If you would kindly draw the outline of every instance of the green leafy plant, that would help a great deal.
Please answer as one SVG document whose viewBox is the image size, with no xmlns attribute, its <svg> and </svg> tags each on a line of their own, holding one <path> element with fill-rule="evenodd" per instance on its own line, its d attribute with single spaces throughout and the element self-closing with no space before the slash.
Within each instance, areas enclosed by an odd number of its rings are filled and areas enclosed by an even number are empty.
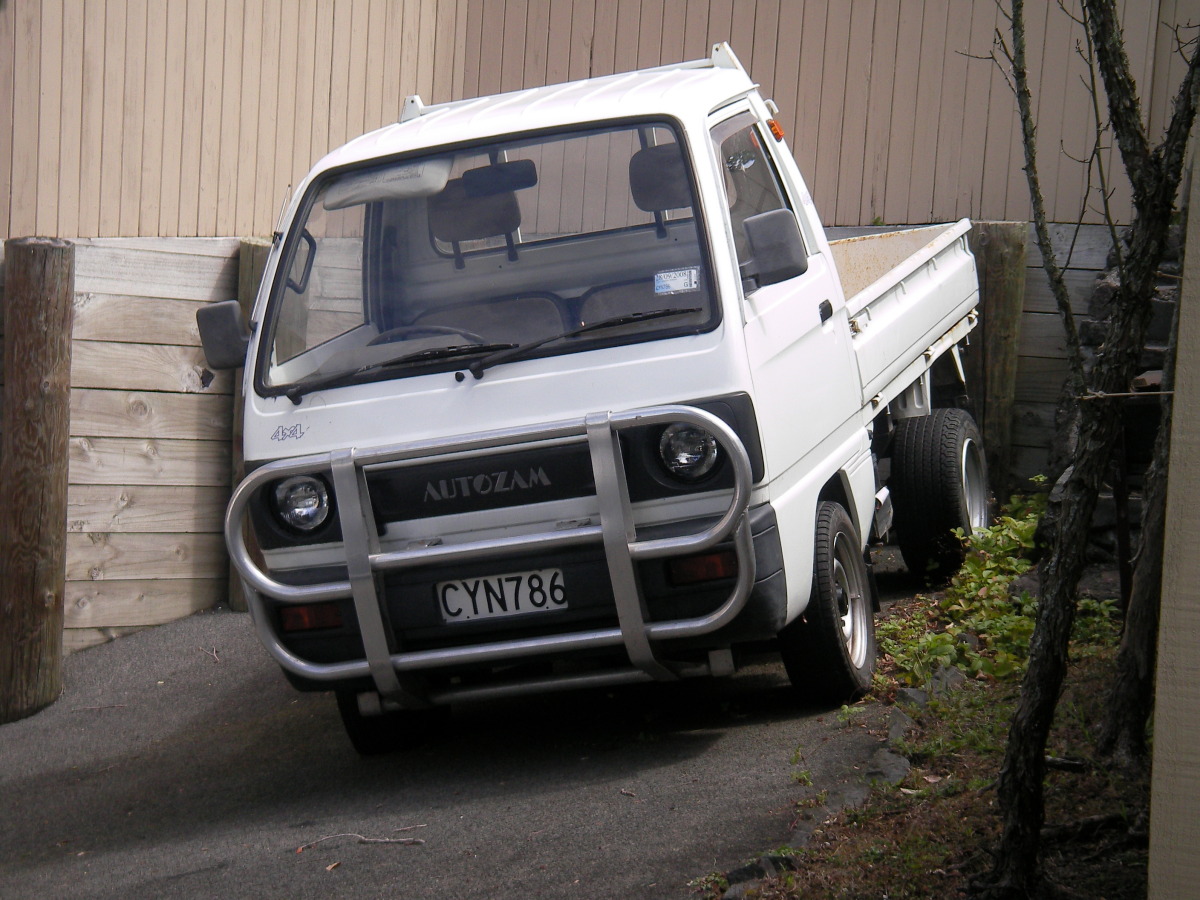
<svg viewBox="0 0 1200 900">
<path fill-rule="evenodd" d="M 1012 593 L 1011 584 L 1031 567 L 1035 533 L 1046 504 L 1045 494 L 1014 495 L 993 524 L 972 534 L 956 531 L 966 550 L 964 562 L 942 595 L 933 604 L 920 604 L 921 612 L 892 618 L 879 625 L 880 648 L 894 661 L 897 680 L 910 685 L 926 685 L 938 669 L 954 666 L 971 675 L 1005 680 L 1017 677 L 1024 671 L 1037 603 L 1026 591 Z"/>
</svg>

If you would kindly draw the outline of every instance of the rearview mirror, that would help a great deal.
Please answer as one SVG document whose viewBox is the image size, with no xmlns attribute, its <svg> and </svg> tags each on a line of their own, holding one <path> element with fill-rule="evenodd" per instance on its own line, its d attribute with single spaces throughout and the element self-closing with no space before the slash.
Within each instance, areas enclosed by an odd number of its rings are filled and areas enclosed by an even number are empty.
<svg viewBox="0 0 1200 900">
<path fill-rule="evenodd" d="M 250 333 L 244 322 L 238 300 L 228 300 L 204 305 L 197 310 L 196 318 L 205 357 L 211 370 L 234 369 L 244 365 L 249 343 Z"/>
<path fill-rule="evenodd" d="M 795 215 L 789 209 L 781 208 L 757 214 L 744 219 L 743 226 L 752 256 L 743 267 L 743 274 L 756 280 L 759 287 L 783 281 L 802 274 L 808 270 L 807 254 Z"/>
</svg>

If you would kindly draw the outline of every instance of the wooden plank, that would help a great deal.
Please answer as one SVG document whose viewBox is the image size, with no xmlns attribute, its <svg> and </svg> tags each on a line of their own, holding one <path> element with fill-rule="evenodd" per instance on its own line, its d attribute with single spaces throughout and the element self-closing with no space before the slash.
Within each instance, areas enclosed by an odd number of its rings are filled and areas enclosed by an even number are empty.
<svg viewBox="0 0 1200 900">
<path fill-rule="evenodd" d="M 350 3 L 333 4 L 332 39 L 329 75 L 329 81 L 316 87 L 322 91 L 327 90 L 329 97 L 327 146 L 320 151 L 322 153 L 345 142 L 349 138 L 347 105 L 343 100 L 349 88 L 348 80 L 352 40 L 352 20 Z"/>
<path fill-rule="evenodd" d="M 63 96 L 62 71 L 63 11 L 62 0 L 41 0 L 40 43 L 37 102 L 36 132 L 37 148 L 35 233 L 39 235 L 56 235 L 59 203 L 58 182 Z"/>
<path fill-rule="evenodd" d="M 70 441 L 70 484 L 116 484 L 227 485 L 230 460 L 230 448 L 226 441 L 200 441 L 164 439 L 72 437 Z"/>
<path fill-rule="evenodd" d="M 435 23 L 435 12 L 438 0 L 420 0 L 420 24 L 417 37 L 419 55 L 418 64 L 418 90 L 423 97 L 431 97 L 433 93 Z"/>
<path fill-rule="evenodd" d="M 68 533 L 66 537 L 66 576 L 68 581 L 94 581 L 160 579 L 167 580 L 209 578 L 216 572 L 223 572 L 227 562 L 223 537 L 218 534 L 188 534 L 166 533 L 138 534 L 104 533 Z"/>
<path fill-rule="evenodd" d="M 1057 313 L 1057 305 L 1045 274 L 1045 270 L 1041 268 L 1030 268 L 1027 273 L 1025 299 L 1025 310 L 1031 312 L 1042 312 Z M 1069 269 L 1064 271 L 1064 280 L 1070 297 L 1072 310 L 1077 314 L 1082 315 L 1088 312 L 1090 298 L 1096 284 L 1098 272 L 1088 269 Z"/>
<path fill-rule="evenodd" d="M 923 9 L 914 3 L 901 6 L 897 26 L 897 48 L 887 167 L 887 174 L 883 210 L 883 221 L 890 223 L 905 223 L 910 221 L 911 213 L 908 204 L 910 194 L 909 185 L 913 159 L 921 54 L 911 52 L 911 48 L 920 46 Z"/>
<path fill-rule="evenodd" d="M 706 12 L 702 3 L 689 4 L 696 7 L 688 17 L 688 5 L 681 0 L 664 0 L 662 13 L 661 61 L 665 64 L 683 61 L 700 57 L 706 55 L 704 50 L 699 50 L 695 56 L 689 56 L 688 25 L 694 25 L 696 30 L 706 22 Z M 692 46 L 699 45 L 699 41 L 692 41 Z"/>
<path fill-rule="evenodd" d="M 172 299 L 210 301 L 232 298 L 236 287 L 236 263 L 232 257 L 185 254 L 169 254 L 123 247 L 81 243 L 76 246 L 77 273 L 76 290 L 80 293 L 99 293 L 133 296 L 154 296 Z"/>
<path fill-rule="evenodd" d="M 778 42 L 774 78 L 774 99 L 779 109 L 779 119 L 789 136 L 789 147 L 796 139 L 804 113 L 798 109 L 798 87 L 797 82 L 800 66 L 802 36 L 803 6 L 793 3 L 782 3 L 780 10 L 779 28 L 783 39 Z M 697 57 L 705 55 L 708 51 L 700 41 L 693 37 L 692 19 L 689 15 L 687 29 L 687 54 L 697 53 Z"/>
<path fill-rule="evenodd" d="M 61 80 L 62 96 L 60 107 L 60 150 L 57 165 L 57 204 L 54 235 L 79 236 L 81 131 L 83 116 L 82 110 L 84 39 L 84 5 L 78 0 L 69 0 L 64 6 L 62 38 Z"/>
<path fill-rule="evenodd" d="M 908 223 L 920 223 L 933 221 L 932 203 L 935 185 L 939 176 L 937 168 L 937 129 L 943 82 L 943 62 L 946 52 L 947 0 L 924 0 L 924 11 L 917 46 L 921 48 L 915 83 L 911 87 L 916 97 L 913 125 L 913 140 L 907 180 L 908 190 Z"/>
<path fill-rule="evenodd" d="M 1069 364 L 1066 359 L 1058 359 L 1031 357 L 1019 357 L 1015 394 L 1017 403 L 1056 403 L 1069 373 Z"/>
<path fill-rule="evenodd" d="M 835 213 L 835 221 L 856 223 L 859 218 L 864 188 L 864 175 L 869 92 L 859 88 L 849 89 L 850 85 L 858 85 L 865 69 L 868 79 L 872 70 L 872 31 L 873 21 L 870 15 L 874 1 L 856 3 L 852 6 L 847 20 L 848 36 L 846 67 L 843 77 L 847 87 L 841 134 L 842 156 L 840 160 Z"/>
<path fill-rule="evenodd" d="M 526 40 L 525 56 L 522 77 L 522 86 L 531 87 L 548 84 L 547 68 L 550 33 L 550 0 L 530 0 L 527 13 Z"/>
<path fill-rule="evenodd" d="M 130 635 L 144 629 L 140 627 L 120 628 L 105 627 L 107 628 L 69 628 L 63 630 L 63 655 L 74 653 L 107 643 L 124 636 Z"/>
<path fill-rule="evenodd" d="M 227 486 L 173 485 L 94 485 L 72 484 L 68 487 L 67 530 L 74 533 L 144 533 L 165 532 L 188 533 L 198 532 L 219 533 L 223 530 L 224 511 L 230 492 Z"/>
<path fill-rule="evenodd" d="M 987 138 L 987 113 L 992 81 L 997 77 L 996 66 L 988 59 L 971 58 L 967 60 L 964 90 L 964 112 L 958 152 L 963 161 L 959 177 L 955 217 L 983 217 L 981 198 L 984 175 L 983 167 Z M 989 5 L 972 3 L 970 7 L 970 34 L 964 51 L 974 57 L 984 57 L 990 52 L 994 35 L 995 8 Z"/>
<path fill-rule="evenodd" d="M 366 44 L 369 38 L 369 5 L 363 0 L 356 0 L 350 7 L 352 40 L 348 46 L 347 75 L 347 93 L 343 101 L 346 109 L 346 140 L 364 133 L 368 127 L 365 117 L 367 86 L 367 69 Z M 241 231 L 242 235 L 252 235 L 252 231 Z M 418 35 L 418 43 L 423 40 L 424 35 Z"/>
<path fill-rule="evenodd" d="M 145 39 L 145 51 L 144 114 L 139 196 L 138 229 L 135 233 L 158 236 L 163 234 L 161 226 L 164 167 L 166 163 L 163 151 L 165 135 L 166 83 L 169 72 L 173 80 L 178 77 L 181 59 L 172 60 L 169 65 L 166 56 L 168 6 L 153 4 L 147 11 Z M 178 102 L 170 104 L 173 108 L 178 109 Z M 174 159 L 178 160 L 178 151 L 174 152 Z M 172 86 L 177 93 L 176 82 Z"/>
<path fill-rule="evenodd" d="M 0 15 L 0 135 L 6 136 L 0 142 L 0 234 L 10 235 L 14 233 L 10 228 L 11 219 L 12 163 L 14 124 L 13 110 L 15 97 L 14 67 L 15 57 L 15 12 L 10 9 L 9 15 Z"/>
<path fill-rule="evenodd" d="M 126 30 L 124 59 L 123 102 L 125 112 L 120 142 L 120 183 L 119 216 L 116 235 L 140 235 L 141 189 L 146 98 L 147 14 L 147 0 L 128 0 L 125 26 Z"/>
<path fill-rule="evenodd" d="M 802 42 L 799 61 L 797 113 L 792 140 L 790 145 L 819 210 L 834 202 L 828 191 L 818 184 L 817 159 L 822 140 L 813 124 L 819 120 L 819 111 L 822 107 L 822 76 L 827 14 L 825 4 L 805 4 L 801 38 Z M 828 215 L 822 212 L 823 218 L 828 219 Z"/>
<path fill-rule="evenodd" d="M 186 18 L 182 26 L 185 46 L 191 50 L 184 56 L 181 111 L 187 111 L 179 123 L 179 179 L 175 228 L 166 234 L 193 235 L 198 233 L 198 207 L 200 186 L 202 139 L 204 133 L 205 81 L 205 54 L 208 37 L 205 26 L 206 4 L 203 0 L 191 0 L 186 7 Z"/>
<path fill-rule="evenodd" d="M 893 79 L 897 51 L 899 4 L 875 3 L 867 101 L 863 170 L 858 223 L 884 221 L 886 190 L 891 131 Z"/>
<path fill-rule="evenodd" d="M 174 394 L 74 388 L 71 392 L 71 433 L 76 436 L 93 437 L 132 437 L 207 440 L 228 440 L 231 435 L 231 410 L 230 395 Z"/>
<path fill-rule="evenodd" d="M 500 30 L 496 34 L 496 40 L 500 50 L 499 92 L 515 91 L 523 87 L 524 63 L 528 34 L 526 28 L 528 9 L 528 0 L 505 0 L 503 7 L 503 18 Z"/>
<path fill-rule="evenodd" d="M 591 73 L 592 49 L 595 35 L 597 11 L 595 0 L 577 0 L 572 5 L 570 59 L 568 73 L 568 80 L 577 80 L 588 77 Z"/>
<path fill-rule="evenodd" d="M 280 168 L 290 169 L 291 130 L 280 122 L 279 108 L 292 104 L 287 92 L 294 89 L 294 65 L 285 72 L 281 62 L 281 10 L 278 1 L 261 3 L 260 38 L 260 72 L 258 94 L 258 110 L 255 122 L 255 174 L 252 183 L 243 183 L 243 190 L 252 198 L 246 230 L 239 229 L 238 234 L 268 234 L 273 227 L 283 193 L 283 183 L 290 179 L 290 171 L 280 179 Z M 290 34 L 287 44 L 295 46 Z"/>
<path fill-rule="evenodd" d="M 232 40 L 232 35 L 225 33 L 225 0 L 207 0 L 204 37 L 205 45 L 204 55 L 202 131 L 195 134 L 195 138 L 200 147 L 200 169 L 198 181 L 197 210 L 197 234 L 218 234 L 218 189 L 221 179 L 221 154 L 223 141 L 222 114 L 225 98 L 226 39 Z M 201 133 L 208 139 L 200 140 Z"/>
<path fill-rule="evenodd" d="M 639 16 L 637 68 L 655 67 L 662 62 L 663 16 L 663 0 L 641 0 Z"/>
<path fill-rule="evenodd" d="M 1066 358 L 1067 353 L 1061 320 L 1056 313 L 1041 313 L 1023 312 L 1017 353 L 1022 356 Z"/>
<path fill-rule="evenodd" d="M 1027 479 L 1046 474 L 1049 462 L 1049 449 L 1045 447 L 1014 447 L 1013 460 L 1013 472 L 1014 478 Z"/>
<path fill-rule="evenodd" d="M 231 215 L 228 220 L 231 226 L 226 233 L 238 235 L 254 234 L 255 201 L 260 159 L 260 138 L 267 139 L 262 135 L 261 110 L 259 99 L 264 89 L 261 77 L 264 50 L 263 19 L 263 3 L 252 0 L 242 6 L 242 12 L 237 21 L 242 40 L 239 82 L 240 91 L 237 97 L 238 138 L 234 145 L 236 149 L 236 166 L 231 162 L 228 172 L 233 184 L 234 196 L 228 199 Z"/>
<path fill-rule="evenodd" d="M 77 340 L 159 344 L 169 343 L 191 347 L 200 347 L 200 341 L 195 316 L 198 306 L 195 301 L 89 293 L 77 294 L 75 302 L 76 317 L 73 339 Z"/>
<path fill-rule="evenodd" d="M 618 5 L 610 0 L 597 0 L 594 8 L 595 14 L 589 62 L 588 76 L 593 77 L 611 74 L 615 71 L 618 18 Z"/>
<path fill-rule="evenodd" d="M 215 606 L 224 599 L 225 582 L 212 579 L 187 579 L 183 580 L 136 580 L 103 582 L 73 581 L 66 584 L 66 625 L 68 629 L 126 628 L 163 624 Z"/>
<path fill-rule="evenodd" d="M 290 29 L 281 29 L 281 42 L 294 48 L 284 53 L 295 53 L 294 86 L 290 92 L 292 113 L 290 135 L 291 155 L 283 158 L 287 166 L 278 173 L 281 181 L 285 181 L 289 188 L 299 182 L 314 160 L 311 144 L 313 127 L 314 99 L 312 90 L 315 63 L 317 14 L 313 0 L 300 0 L 297 18 Z"/>
<path fill-rule="evenodd" d="M 819 109 L 817 129 L 817 165 L 811 176 L 814 185 L 823 187 L 823 198 L 819 206 L 826 222 L 837 223 L 839 210 L 839 175 L 842 167 L 845 138 L 843 131 L 849 86 L 846 77 L 849 58 L 850 18 L 834 14 L 827 18 L 825 28 L 825 42 L 821 83 L 826 98 L 838 98 L 833 102 L 824 102 L 813 109 Z"/>
<path fill-rule="evenodd" d="M 137 343 L 117 343 L 106 341 L 75 341 L 71 353 L 71 388 L 94 388 L 143 391 L 175 391 L 184 394 L 233 394 L 233 372 L 211 372 L 200 347 L 177 347 L 172 344 Z"/>
<path fill-rule="evenodd" d="M 942 97 L 940 102 L 937 129 L 937 153 L 931 211 L 931 218 L 936 221 L 953 221 L 968 213 L 959 211 L 958 199 L 964 162 L 970 159 L 963 154 L 962 142 L 966 115 L 965 102 L 968 71 L 976 62 L 965 56 L 971 43 L 971 15 L 955 4 L 950 4 L 947 9 L 942 76 Z"/>
<path fill-rule="evenodd" d="M 165 11 L 157 10 L 152 13 L 152 18 L 165 18 L 163 36 L 165 60 L 163 113 L 160 126 L 161 140 L 161 186 L 158 209 L 159 217 L 156 235 L 170 237 L 180 235 L 180 208 L 181 184 L 185 180 L 183 170 L 185 119 L 196 118 L 193 111 L 196 107 L 188 107 L 185 93 L 188 83 L 188 74 L 196 69 L 196 52 L 190 52 L 187 37 L 188 17 L 193 7 L 201 7 L 198 2 L 186 4 L 169 4 Z M 187 148 L 188 153 L 194 155 L 199 148 Z"/>
<path fill-rule="evenodd" d="M 1055 418 L 1056 404 L 1052 402 L 1048 403 L 1026 403 L 1015 404 L 1013 416 L 1013 442 L 1015 446 L 1028 447 L 1050 447 L 1055 433 Z"/>
<path fill-rule="evenodd" d="M 10 13 L 14 18 L 15 38 L 13 97 L 22 99 L 22 105 L 14 112 L 11 135 L 11 181 L 9 234 L 13 236 L 33 235 L 37 232 L 38 116 L 28 114 L 40 105 L 40 88 L 38 84 L 40 69 L 41 4 L 24 3 L 14 5 Z"/>
<path fill-rule="evenodd" d="M 1106 268 L 1108 255 L 1112 247 L 1111 234 L 1105 225 L 1082 225 L 1051 223 L 1048 227 L 1052 247 L 1061 267 L 1097 270 Z M 1043 261 L 1032 223 L 1030 228 L 1028 264 L 1032 267 L 1042 268 Z"/>
<path fill-rule="evenodd" d="M 219 117 L 220 127 L 218 146 L 220 151 L 214 203 L 215 219 L 213 233 L 236 234 L 237 212 L 237 196 L 239 192 L 239 159 L 241 147 L 241 113 L 243 58 L 243 29 L 241 25 L 245 16 L 245 0 L 226 0 L 224 37 L 220 86 L 221 96 Z"/>
<path fill-rule="evenodd" d="M 435 11 L 434 79 L 431 100 L 435 103 L 446 102 L 456 97 L 454 89 L 457 15 L 462 3 L 451 4 L 437 3 Z M 399 113 L 399 103 L 387 108 L 387 115 L 384 121 L 396 121 Z"/>
</svg>

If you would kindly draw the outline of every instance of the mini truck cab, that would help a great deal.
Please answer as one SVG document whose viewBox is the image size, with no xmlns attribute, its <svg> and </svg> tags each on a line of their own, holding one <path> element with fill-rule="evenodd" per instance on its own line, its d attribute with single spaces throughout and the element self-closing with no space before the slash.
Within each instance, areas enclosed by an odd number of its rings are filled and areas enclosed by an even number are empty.
<svg viewBox="0 0 1200 900">
<path fill-rule="evenodd" d="M 949 530 L 984 525 L 988 500 L 978 430 L 957 403 L 965 394 L 956 346 L 974 326 L 978 289 L 964 221 L 831 245 L 768 104 L 726 45 L 715 46 L 712 59 L 431 107 L 410 96 L 398 123 L 358 138 L 322 159 L 297 191 L 273 244 L 248 333 L 234 301 L 208 306 L 198 316 L 210 365 L 245 366 L 244 451 L 248 473 L 229 503 L 225 535 L 262 641 L 297 688 L 335 691 L 345 726 L 359 751 L 374 752 L 405 742 L 433 711 L 456 700 L 733 672 L 739 645 L 776 641 L 794 685 L 808 696 L 840 703 L 866 690 L 875 662 L 873 583 L 865 559 L 866 538 L 895 530 L 910 568 L 946 570 L 960 551 Z"/>
</svg>

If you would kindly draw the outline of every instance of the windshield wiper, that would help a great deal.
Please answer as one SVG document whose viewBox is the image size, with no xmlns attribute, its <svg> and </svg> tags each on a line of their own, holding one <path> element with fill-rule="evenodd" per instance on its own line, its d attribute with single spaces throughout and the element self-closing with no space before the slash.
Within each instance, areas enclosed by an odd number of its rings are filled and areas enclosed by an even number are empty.
<svg viewBox="0 0 1200 900">
<path fill-rule="evenodd" d="M 677 316 L 700 312 L 699 306 L 688 308 L 668 308 L 639 311 L 610 318 L 591 323 L 544 338 L 518 345 L 512 345 L 474 361 L 467 367 L 476 379 L 481 379 L 485 370 L 499 364 L 519 359 L 544 345 L 555 341 L 577 336 L 594 331 L 653 319 Z"/>
<path fill-rule="evenodd" d="M 481 353 L 489 353 L 516 348 L 516 343 L 475 343 L 425 349 L 383 361 L 368 363 L 360 367 L 296 383 L 284 393 L 295 405 L 299 405 L 301 396 L 319 390 L 351 383 L 366 374 L 395 367 Z"/>
</svg>

